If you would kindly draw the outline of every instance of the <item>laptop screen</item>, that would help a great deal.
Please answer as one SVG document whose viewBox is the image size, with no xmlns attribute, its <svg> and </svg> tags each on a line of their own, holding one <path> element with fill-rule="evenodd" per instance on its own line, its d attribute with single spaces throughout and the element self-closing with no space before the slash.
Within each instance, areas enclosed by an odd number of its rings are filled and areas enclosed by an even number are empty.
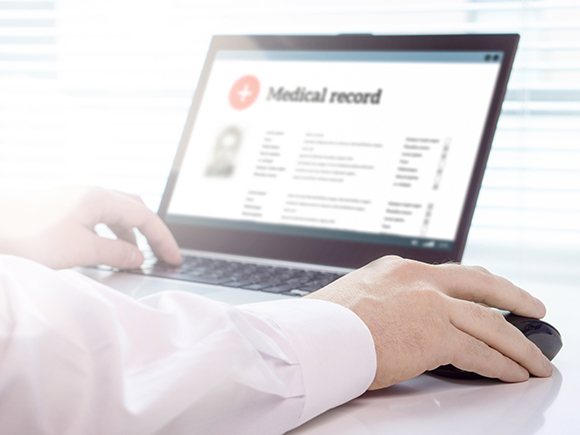
<svg viewBox="0 0 580 435">
<path fill-rule="evenodd" d="M 229 50 L 216 51 L 199 101 L 195 121 L 183 152 L 165 217 L 166 222 L 173 224 L 375 244 L 452 251 L 504 55 L 503 51 L 397 51 Z"/>
</svg>

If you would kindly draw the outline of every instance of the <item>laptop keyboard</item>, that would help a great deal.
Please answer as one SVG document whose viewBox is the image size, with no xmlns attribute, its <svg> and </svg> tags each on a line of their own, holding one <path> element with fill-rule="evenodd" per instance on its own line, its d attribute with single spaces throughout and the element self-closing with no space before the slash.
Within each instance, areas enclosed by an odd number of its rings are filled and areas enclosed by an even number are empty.
<svg viewBox="0 0 580 435">
<path fill-rule="evenodd" d="M 195 256 L 184 256 L 182 266 L 174 266 L 159 262 L 149 266 L 145 266 L 140 269 L 126 270 L 125 272 L 210 284 L 296 296 L 302 296 L 319 289 L 334 281 L 344 275 L 339 273 L 329 273 L 303 269 L 272 266 Z"/>
</svg>

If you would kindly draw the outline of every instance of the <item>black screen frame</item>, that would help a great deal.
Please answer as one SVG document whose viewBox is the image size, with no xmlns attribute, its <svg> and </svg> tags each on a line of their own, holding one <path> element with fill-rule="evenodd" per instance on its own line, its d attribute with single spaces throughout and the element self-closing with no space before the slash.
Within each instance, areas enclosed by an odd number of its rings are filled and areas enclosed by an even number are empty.
<svg viewBox="0 0 580 435">
<path fill-rule="evenodd" d="M 185 125 L 176 156 L 165 189 L 158 214 L 166 222 L 181 248 L 306 263 L 357 268 L 383 255 L 396 255 L 430 263 L 460 262 L 462 257 L 501 108 L 519 39 L 517 34 L 473 35 L 271 35 L 217 36 L 213 37 Z M 197 225 L 189 225 L 167 222 L 167 211 L 201 103 L 210 72 L 217 53 L 222 50 L 280 50 L 327 51 L 492 51 L 504 53 L 483 132 L 452 249 L 446 250 L 380 244 L 258 232 Z"/>
</svg>

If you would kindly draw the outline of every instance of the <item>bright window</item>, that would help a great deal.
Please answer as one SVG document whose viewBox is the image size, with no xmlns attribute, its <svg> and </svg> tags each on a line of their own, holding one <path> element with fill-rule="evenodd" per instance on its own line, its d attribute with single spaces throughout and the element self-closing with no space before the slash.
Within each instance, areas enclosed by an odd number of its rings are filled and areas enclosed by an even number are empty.
<svg viewBox="0 0 580 435">
<path fill-rule="evenodd" d="M 95 184 L 141 194 L 153 209 L 158 206 L 211 34 L 320 33 L 472 33 L 493 32 L 520 33 L 522 37 L 465 255 L 483 261 L 495 271 L 520 276 L 567 280 L 579 278 L 580 236 L 580 1 L 551 0 L 505 1 L 449 0 L 442 2 L 399 0 L 383 1 L 323 0 L 271 1 L 245 0 L 196 1 L 122 0 L 0 1 L 0 191 L 18 191 L 74 183 Z"/>
</svg>

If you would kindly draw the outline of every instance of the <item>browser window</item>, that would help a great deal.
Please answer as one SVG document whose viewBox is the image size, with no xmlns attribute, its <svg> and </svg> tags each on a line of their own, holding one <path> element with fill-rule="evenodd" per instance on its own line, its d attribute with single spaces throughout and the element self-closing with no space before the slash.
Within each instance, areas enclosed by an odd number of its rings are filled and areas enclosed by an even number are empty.
<svg viewBox="0 0 580 435">
<path fill-rule="evenodd" d="M 214 61 L 168 210 L 167 222 L 227 227 L 240 229 L 381 243 L 451 249 L 461 214 L 502 58 L 500 52 L 383 52 L 241 51 L 218 51 Z"/>
</svg>

